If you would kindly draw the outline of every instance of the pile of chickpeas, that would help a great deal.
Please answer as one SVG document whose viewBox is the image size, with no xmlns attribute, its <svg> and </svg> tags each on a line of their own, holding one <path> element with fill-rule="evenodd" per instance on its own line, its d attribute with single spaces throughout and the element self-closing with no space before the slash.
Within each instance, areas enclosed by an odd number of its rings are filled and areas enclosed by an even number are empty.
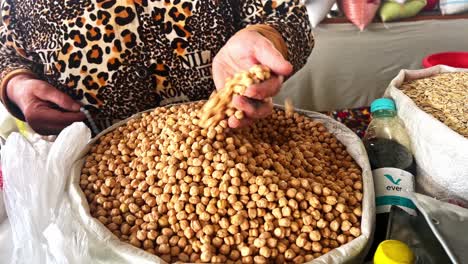
<svg viewBox="0 0 468 264">
<path fill-rule="evenodd" d="M 89 203 L 91 214 L 121 240 L 158 256 L 167 262 L 254 263 L 305 263 L 353 240 L 361 234 L 360 226 L 363 191 L 361 170 L 340 142 L 328 131 L 323 124 L 296 113 L 287 113 L 277 110 L 270 116 L 247 128 L 232 130 L 228 128 L 225 120 L 210 128 L 200 128 L 198 116 L 202 102 L 166 107 L 161 107 L 132 120 L 101 137 L 90 150 L 81 173 L 80 185 Z"/>
</svg>

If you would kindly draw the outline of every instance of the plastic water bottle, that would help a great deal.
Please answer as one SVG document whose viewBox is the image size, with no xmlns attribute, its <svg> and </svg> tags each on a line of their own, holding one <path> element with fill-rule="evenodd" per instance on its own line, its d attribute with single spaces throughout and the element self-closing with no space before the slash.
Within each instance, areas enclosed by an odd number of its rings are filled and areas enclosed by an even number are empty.
<svg viewBox="0 0 468 264">
<path fill-rule="evenodd" d="M 369 125 L 364 138 L 364 144 L 368 154 L 372 171 L 374 181 L 376 200 L 376 225 L 373 245 L 370 252 L 375 252 L 378 244 L 385 240 L 387 229 L 390 210 L 392 205 L 398 206 L 410 214 L 416 215 L 415 206 L 409 197 L 409 193 L 414 192 L 414 175 L 416 174 L 415 163 L 411 150 L 411 146 L 410 139 L 401 120 L 398 118 L 394 101 L 388 98 L 381 98 L 374 101 L 371 105 L 372 120 Z"/>
</svg>

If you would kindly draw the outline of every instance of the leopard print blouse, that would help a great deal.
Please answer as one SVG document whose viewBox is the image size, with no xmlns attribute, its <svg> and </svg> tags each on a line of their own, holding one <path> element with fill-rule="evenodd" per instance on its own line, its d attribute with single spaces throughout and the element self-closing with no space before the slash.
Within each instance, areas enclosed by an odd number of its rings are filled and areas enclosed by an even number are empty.
<svg viewBox="0 0 468 264">
<path fill-rule="evenodd" d="M 15 69 L 28 69 L 84 105 L 100 123 L 100 127 L 105 127 L 134 113 L 165 104 L 204 99 L 215 89 L 211 74 L 211 65 L 213 57 L 234 33 L 248 25 L 257 24 L 270 25 L 280 32 L 288 47 L 288 57 L 297 71 L 304 65 L 314 45 L 306 9 L 299 0 L 58 0 L 2 0 L 2 20 L 4 25 L 0 31 L 0 74 Z"/>
</svg>

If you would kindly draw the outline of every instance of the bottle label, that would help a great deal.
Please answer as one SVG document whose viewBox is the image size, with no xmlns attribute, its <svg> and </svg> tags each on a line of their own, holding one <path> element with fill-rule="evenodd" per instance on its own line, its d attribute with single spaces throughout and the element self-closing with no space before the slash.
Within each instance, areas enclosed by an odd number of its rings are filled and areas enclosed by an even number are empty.
<svg viewBox="0 0 468 264">
<path fill-rule="evenodd" d="M 398 206 L 410 214 L 416 215 L 416 208 L 409 195 L 414 192 L 414 177 L 410 172 L 395 168 L 380 168 L 372 171 L 374 180 L 376 199 L 376 209 L 377 213 L 389 213 L 392 205 Z"/>
</svg>

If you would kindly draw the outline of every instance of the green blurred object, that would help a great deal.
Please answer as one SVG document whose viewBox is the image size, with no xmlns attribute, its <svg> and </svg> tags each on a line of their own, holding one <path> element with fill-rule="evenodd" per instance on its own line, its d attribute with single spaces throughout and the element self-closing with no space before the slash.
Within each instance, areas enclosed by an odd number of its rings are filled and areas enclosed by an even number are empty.
<svg viewBox="0 0 468 264">
<path fill-rule="evenodd" d="M 400 4 L 396 2 L 391 1 L 387 1 L 383 3 L 379 11 L 380 16 L 382 21 L 385 22 L 393 21 L 401 19 L 406 18 L 412 17 L 416 15 L 426 6 L 427 2 L 426 0 L 410 0 L 403 4 Z"/>
</svg>

